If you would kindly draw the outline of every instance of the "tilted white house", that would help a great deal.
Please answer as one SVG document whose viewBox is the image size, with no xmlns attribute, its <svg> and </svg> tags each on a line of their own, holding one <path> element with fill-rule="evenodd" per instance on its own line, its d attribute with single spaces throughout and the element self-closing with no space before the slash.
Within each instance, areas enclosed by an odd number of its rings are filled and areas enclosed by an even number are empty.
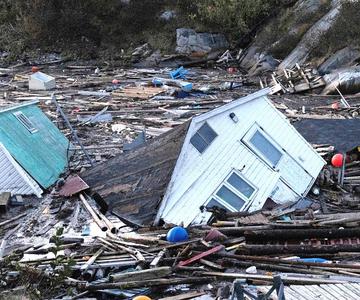
<svg viewBox="0 0 360 300">
<path fill-rule="evenodd" d="M 193 118 L 190 125 L 169 184 L 155 221 L 162 219 L 168 223 L 179 224 L 183 222 L 185 226 L 195 222 L 206 221 L 209 217 L 209 213 L 201 213 L 198 208 L 203 205 L 210 207 L 215 205 L 231 211 L 260 210 L 268 197 L 279 203 L 289 201 L 294 201 L 306 195 L 312 186 L 321 170 L 326 163 L 296 130 L 281 112 L 276 109 L 266 96 L 270 90 L 265 89 Z"/>
<path fill-rule="evenodd" d="M 267 97 L 271 89 L 264 89 L 193 118 L 188 123 L 181 125 L 135 150 L 117 157 L 86 172 L 83 178 L 106 202 L 113 212 L 131 222 L 138 224 L 158 223 L 162 220 L 167 223 L 188 225 L 207 222 L 212 213 L 200 208 L 216 206 L 231 211 L 254 211 L 262 208 L 268 198 L 278 203 L 297 200 L 306 195 L 315 181 L 325 162 L 288 121 L 285 116 L 274 107 Z"/>
</svg>

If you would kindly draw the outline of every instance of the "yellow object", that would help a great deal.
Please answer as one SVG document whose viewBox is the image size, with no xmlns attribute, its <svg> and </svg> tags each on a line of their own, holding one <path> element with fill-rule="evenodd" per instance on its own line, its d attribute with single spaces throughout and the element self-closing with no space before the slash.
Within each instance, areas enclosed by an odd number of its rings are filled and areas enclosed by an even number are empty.
<svg viewBox="0 0 360 300">
<path fill-rule="evenodd" d="M 152 300 L 152 299 L 146 296 L 138 296 L 134 298 L 132 299 L 134 300 Z"/>
</svg>

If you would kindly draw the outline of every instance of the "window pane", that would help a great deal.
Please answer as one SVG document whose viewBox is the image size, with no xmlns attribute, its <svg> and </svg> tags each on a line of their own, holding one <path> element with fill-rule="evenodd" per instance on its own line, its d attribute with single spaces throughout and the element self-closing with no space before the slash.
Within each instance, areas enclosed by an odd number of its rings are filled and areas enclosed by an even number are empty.
<svg viewBox="0 0 360 300">
<path fill-rule="evenodd" d="M 263 135 L 258 131 L 256 131 L 252 138 L 251 137 L 250 141 L 267 159 L 271 162 L 273 166 L 276 166 L 280 159 L 281 159 L 282 153 L 267 140 L 264 135 Z"/>
<path fill-rule="evenodd" d="M 223 200 L 233 207 L 234 209 L 238 210 L 242 209 L 241 208 L 245 203 L 245 201 L 238 196 L 225 186 L 222 186 L 218 192 L 217 191 L 217 196 L 218 196 Z"/>
<path fill-rule="evenodd" d="M 215 199 L 213 197 L 208 204 L 206 206 L 207 208 L 218 207 L 223 209 L 227 211 L 229 211 L 229 209 L 224 206 Z"/>
<path fill-rule="evenodd" d="M 217 135 L 213 129 L 206 123 L 204 123 L 204 124 L 198 131 L 198 132 L 209 145 L 214 139 L 215 139 Z"/>
<path fill-rule="evenodd" d="M 256 190 L 251 186 L 239 176 L 237 174 L 233 173 L 229 178 L 228 181 L 231 185 L 248 198 L 250 198 L 254 192 Z"/>
<path fill-rule="evenodd" d="M 207 147 L 208 145 L 201 136 L 197 133 L 191 138 L 190 143 L 201 153 L 203 153 Z"/>
</svg>

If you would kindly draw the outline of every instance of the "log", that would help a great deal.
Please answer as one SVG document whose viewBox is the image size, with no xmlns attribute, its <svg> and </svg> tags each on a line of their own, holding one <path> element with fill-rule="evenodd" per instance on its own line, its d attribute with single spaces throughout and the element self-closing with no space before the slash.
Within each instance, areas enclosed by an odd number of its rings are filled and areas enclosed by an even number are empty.
<svg viewBox="0 0 360 300">
<path fill-rule="evenodd" d="M 116 234 L 118 230 L 117 229 L 111 221 L 103 214 L 96 208 L 93 208 L 92 206 L 92 208 L 101 221 L 103 221 L 108 228 L 112 234 Z"/>
<path fill-rule="evenodd" d="M 183 284 L 198 284 L 212 282 L 214 281 L 214 277 L 209 277 L 204 276 L 200 277 L 192 277 L 182 278 L 160 279 L 149 280 L 137 281 L 128 282 L 114 283 L 108 283 L 93 285 L 89 285 L 85 287 L 86 290 L 93 291 L 101 290 L 106 289 L 123 289 L 121 290 L 146 287 L 167 286 Z"/>
<path fill-rule="evenodd" d="M 104 222 L 99 218 L 93 209 L 85 198 L 82 194 L 79 194 L 79 197 L 87 211 L 89 212 L 93 219 L 101 229 L 103 231 L 107 231 L 108 229 L 108 228 Z"/>
<path fill-rule="evenodd" d="M 263 230 L 253 231 L 249 230 L 244 232 L 245 239 L 253 241 L 256 240 L 260 241 L 277 240 L 297 240 L 315 238 L 341 238 L 356 237 L 360 237 L 360 229 L 356 228 L 334 229 L 315 228 L 313 229 L 290 229 L 292 230 L 281 229 Z"/>
<path fill-rule="evenodd" d="M 235 235 L 233 236 L 243 235 L 244 232 L 248 230 L 262 230 L 271 229 L 271 226 L 267 225 L 261 225 L 259 226 L 249 226 L 231 227 L 214 227 L 214 229 L 216 229 L 222 233 L 226 235 Z"/>
<path fill-rule="evenodd" d="M 103 252 L 104 251 L 103 249 L 99 249 L 85 264 L 81 266 L 80 270 L 84 271 L 88 270 L 88 269 L 96 260 Z"/>
<path fill-rule="evenodd" d="M 3 226 L 4 226 L 21 218 L 27 215 L 27 213 L 22 213 L 24 214 L 19 215 L 8 220 L 4 221 L 0 223 L 0 227 Z"/>
<path fill-rule="evenodd" d="M 328 253 L 328 254 L 342 252 L 355 252 L 360 251 L 360 244 L 349 244 L 327 245 L 302 245 L 296 244 L 298 245 L 243 245 L 238 248 L 236 252 L 238 254 L 264 255 L 281 254 L 297 254 L 301 255 L 305 254 L 309 254 Z"/>
<path fill-rule="evenodd" d="M 325 275 L 329 275 L 334 274 L 330 272 L 326 272 L 319 270 L 315 270 L 304 268 L 295 268 L 292 266 L 286 266 L 275 264 L 268 264 L 252 262 L 247 262 L 237 261 L 233 259 L 229 260 L 227 259 L 223 261 L 225 266 L 233 268 L 234 266 L 243 268 L 247 268 L 251 266 L 255 266 L 258 270 L 259 269 L 267 271 L 276 271 L 292 273 L 297 272 L 295 273 L 310 274 Z"/>
<path fill-rule="evenodd" d="M 215 254 L 214 256 L 230 258 L 233 258 L 241 261 L 262 262 L 266 262 L 279 265 L 301 266 L 312 267 L 326 267 L 346 269 L 360 269 L 360 264 L 352 264 L 330 263 L 324 263 L 306 262 L 298 260 L 290 260 L 274 258 L 257 256 L 239 255 L 227 253 L 222 253 L 220 254 Z"/>
<path fill-rule="evenodd" d="M 348 281 L 344 279 L 345 280 L 339 280 L 322 278 L 296 277 L 293 275 L 291 276 L 287 276 L 281 278 L 284 283 L 291 284 L 311 285 L 320 284 L 335 284 L 348 283 Z M 265 275 L 256 275 L 241 273 L 231 273 L 209 272 L 205 272 L 201 274 L 204 276 L 214 276 L 233 281 L 235 279 L 258 280 L 264 281 L 268 281 L 273 282 L 273 276 Z"/>
<path fill-rule="evenodd" d="M 145 270 L 123 273 L 125 272 L 110 275 L 109 278 L 110 282 L 129 281 L 135 281 L 148 280 L 158 278 L 162 278 L 171 275 L 172 271 L 173 270 L 169 267 L 161 267 L 157 268 L 154 268 Z"/>
<path fill-rule="evenodd" d="M 134 256 L 140 262 L 145 262 L 146 260 L 139 250 L 130 248 L 131 247 L 126 247 L 119 244 L 115 241 L 116 245 L 111 244 L 109 241 L 104 239 L 105 238 L 98 237 L 99 241 L 100 241 L 105 244 L 116 249 L 116 248 L 124 251 Z M 114 241 L 110 239 L 110 241 L 114 242 Z"/>
</svg>

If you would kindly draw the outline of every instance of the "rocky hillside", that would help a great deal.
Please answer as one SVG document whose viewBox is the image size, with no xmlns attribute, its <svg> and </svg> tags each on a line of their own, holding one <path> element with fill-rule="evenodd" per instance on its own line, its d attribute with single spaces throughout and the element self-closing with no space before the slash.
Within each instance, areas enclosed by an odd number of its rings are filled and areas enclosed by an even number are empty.
<svg viewBox="0 0 360 300">
<path fill-rule="evenodd" d="M 75 0 L 46 0 L 29 1 L 13 0 L 5 0 L 0 2 L 0 53 L 3 60 L 24 59 L 40 53 L 53 52 L 74 58 L 122 59 L 140 45 L 148 43 L 149 54 L 157 50 L 157 56 L 178 52 L 185 53 L 184 47 L 193 46 L 187 49 L 196 55 L 211 52 L 206 41 L 217 44 L 216 50 L 222 47 L 236 51 L 243 49 L 240 66 L 254 76 L 264 71 L 291 67 L 296 63 L 302 64 L 309 61 L 320 67 L 321 73 L 326 73 L 338 67 L 351 65 L 359 58 L 360 30 L 358 23 L 360 12 L 360 5 L 359 1 L 341 0 L 253 0 L 201 0 L 197 1 L 183 0 L 146 0 L 142 1 L 128 0 Z M 198 36 L 191 34 L 192 30 L 211 34 Z M 187 28 L 191 30 L 179 31 L 178 28 Z"/>
<path fill-rule="evenodd" d="M 360 57 L 357 49 L 359 45 L 360 29 L 356 21 L 358 18 L 360 3 L 356 1 L 340 1 L 336 0 L 329 1 L 302 0 L 297 2 L 291 7 L 283 10 L 277 17 L 273 19 L 259 31 L 256 37 L 247 50 L 245 56 L 242 61 L 242 65 L 251 71 L 254 75 L 268 69 L 273 69 L 278 62 L 274 59 L 281 61 L 277 69 L 291 68 L 297 63 L 302 64 L 306 62 L 311 62 L 320 67 L 321 73 L 327 73 L 334 69 L 351 65 Z"/>
</svg>

